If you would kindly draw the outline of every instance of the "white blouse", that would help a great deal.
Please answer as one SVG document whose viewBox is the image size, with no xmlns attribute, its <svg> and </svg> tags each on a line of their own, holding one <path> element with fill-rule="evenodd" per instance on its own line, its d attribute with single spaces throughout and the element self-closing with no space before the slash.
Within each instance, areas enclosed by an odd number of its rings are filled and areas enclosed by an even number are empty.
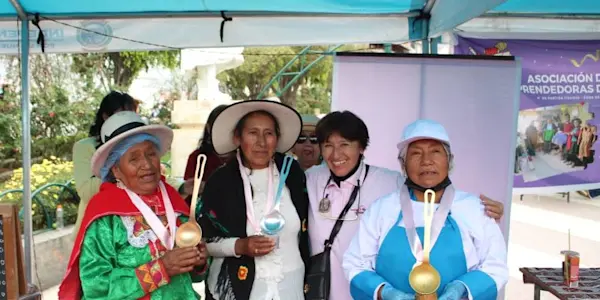
<svg viewBox="0 0 600 300">
<path fill-rule="evenodd" d="M 286 186 L 281 195 L 280 213 L 284 216 L 286 223 L 279 236 L 279 245 L 270 253 L 261 257 L 255 257 L 255 278 L 249 300 L 304 300 L 303 285 L 305 268 L 299 249 L 299 235 L 301 224 L 299 217 L 292 202 L 289 190 Z M 214 259 L 210 267 L 210 271 L 206 283 L 215 299 L 221 299 L 220 295 L 215 294 L 217 279 L 224 257 L 238 256 L 235 252 L 235 243 L 238 238 L 229 238 L 213 243 L 207 244 L 208 252 Z M 253 192 L 253 205 L 256 225 L 260 220 L 271 208 L 267 207 L 268 179 L 268 168 L 260 170 L 247 170 Z M 277 187 L 279 180 L 279 173 L 274 166 L 273 189 Z M 256 235 L 252 224 L 247 222 L 246 231 L 248 236 Z"/>
</svg>

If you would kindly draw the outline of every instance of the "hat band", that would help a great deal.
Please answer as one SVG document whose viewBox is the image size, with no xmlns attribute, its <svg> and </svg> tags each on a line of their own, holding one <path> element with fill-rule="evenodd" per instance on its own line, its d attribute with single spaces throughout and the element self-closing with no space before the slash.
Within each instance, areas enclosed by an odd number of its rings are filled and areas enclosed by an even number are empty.
<svg viewBox="0 0 600 300">
<path fill-rule="evenodd" d="M 146 124 L 142 122 L 132 122 L 124 125 L 118 128 L 112 132 L 110 136 L 105 135 L 104 139 L 104 143 L 106 143 L 111 139 L 125 132 L 135 128 L 145 126 Z"/>
</svg>

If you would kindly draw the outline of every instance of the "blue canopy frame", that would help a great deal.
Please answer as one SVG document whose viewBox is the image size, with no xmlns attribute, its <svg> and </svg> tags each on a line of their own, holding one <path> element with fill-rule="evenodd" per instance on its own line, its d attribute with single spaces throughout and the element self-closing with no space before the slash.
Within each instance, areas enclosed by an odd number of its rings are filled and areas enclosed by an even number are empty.
<svg viewBox="0 0 600 300">
<path fill-rule="evenodd" d="M 53 43 L 51 47 L 46 47 L 46 52 L 65 53 L 100 51 L 151 50 L 212 47 L 364 43 L 395 43 L 434 38 L 507 0 L 372 0 L 368 1 L 358 0 L 177 0 L 8 0 L 0 3 L 0 54 L 21 54 L 21 85 L 23 161 L 23 207 L 26 212 L 31 212 L 31 191 L 30 185 L 31 163 L 30 109 L 29 84 L 29 54 L 43 52 L 34 42 L 41 31 L 46 37 L 46 43 Z M 24 217 L 24 229 L 26 278 L 30 283 L 32 279 L 32 234 L 31 213 L 26 213 Z M 21 32 L 28 32 L 29 38 L 21 39 Z M 15 20 L 22 21 L 16 31 L 14 24 Z M 31 28 L 32 20 L 37 22 L 36 28 Z"/>
<path fill-rule="evenodd" d="M 457 27 L 456 33 L 462 36 L 476 38 L 501 39 L 559 40 L 595 40 L 600 39 L 600 3 L 596 0 L 573 0 L 569 1 L 559 0 L 509 0 L 480 17 L 475 18 Z"/>
</svg>

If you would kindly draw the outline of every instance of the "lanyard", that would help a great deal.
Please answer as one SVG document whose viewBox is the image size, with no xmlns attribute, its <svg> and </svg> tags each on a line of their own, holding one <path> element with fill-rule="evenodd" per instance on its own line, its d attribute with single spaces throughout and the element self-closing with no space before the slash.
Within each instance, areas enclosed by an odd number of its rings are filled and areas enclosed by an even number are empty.
<svg viewBox="0 0 600 300">
<path fill-rule="evenodd" d="M 176 229 L 176 219 L 174 210 L 172 206 L 171 201 L 167 193 L 162 180 L 159 185 L 164 205 L 168 223 L 168 231 L 162 222 L 150 207 L 136 194 L 127 188 L 124 188 L 132 202 L 141 213 L 153 231 L 165 247 L 169 250 L 173 249 L 174 245 L 174 240 Z"/>
<path fill-rule="evenodd" d="M 239 151 L 236 156 L 238 161 L 241 176 L 243 182 L 245 199 L 247 220 L 254 229 L 254 233 L 257 234 L 261 232 L 260 227 L 255 218 L 254 210 L 252 200 L 253 200 L 251 186 L 248 174 L 247 174 L 243 165 L 241 159 Z M 273 167 L 270 161 L 268 169 L 268 186 L 267 201 L 265 211 L 268 211 L 270 204 L 273 200 Z"/>
<path fill-rule="evenodd" d="M 411 248 L 411 251 L 416 259 L 417 263 L 421 262 L 423 258 L 423 246 L 416 232 L 416 228 L 414 220 L 414 214 L 412 204 L 407 186 L 402 184 L 400 196 L 400 201 L 405 227 L 406 234 Z M 434 214 L 431 226 L 431 245 L 430 250 L 432 250 L 443 228 L 453 202 L 454 196 L 454 189 L 452 185 L 445 188 L 442 198 L 438 207 Z"/>
</svg>

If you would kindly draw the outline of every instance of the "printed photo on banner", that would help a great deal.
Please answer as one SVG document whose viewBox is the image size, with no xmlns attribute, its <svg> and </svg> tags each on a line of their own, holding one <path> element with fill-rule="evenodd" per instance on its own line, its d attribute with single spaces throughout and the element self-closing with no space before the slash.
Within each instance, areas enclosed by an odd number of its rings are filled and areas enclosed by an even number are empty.
<svg viewBox="0 0 600 300">
<path fill-rule="evenodd" d="M 567 104 L 519 111 L 515 166 L 515 174 L 521 175 L 524 182 L 531 182 L 566 173 L 585 170 L 594 162 L 594 151 L 592 147 L 595 142 L 594 136 L 597 132 L 597 126 L 588 123 L 594 115 L 588 112 L 589 103 Z"/>
<path fill-rule="evenodd" d="M 468 55 L 515 56 L 521 58 L 522 66 L 520 109 L 516 136 L 517 142 L 515 151 L 514 188 L 537 188 L 600 183 L 600 169 L 597 162 L 600 158 L 600 143 L 597 142 L 600 120 L 596 117 L 600 111 L 600 41 L 550 41 L 516 40 L 493 40 L 464 38 L 459 36 L 454 53 Z"/>
</svg>

